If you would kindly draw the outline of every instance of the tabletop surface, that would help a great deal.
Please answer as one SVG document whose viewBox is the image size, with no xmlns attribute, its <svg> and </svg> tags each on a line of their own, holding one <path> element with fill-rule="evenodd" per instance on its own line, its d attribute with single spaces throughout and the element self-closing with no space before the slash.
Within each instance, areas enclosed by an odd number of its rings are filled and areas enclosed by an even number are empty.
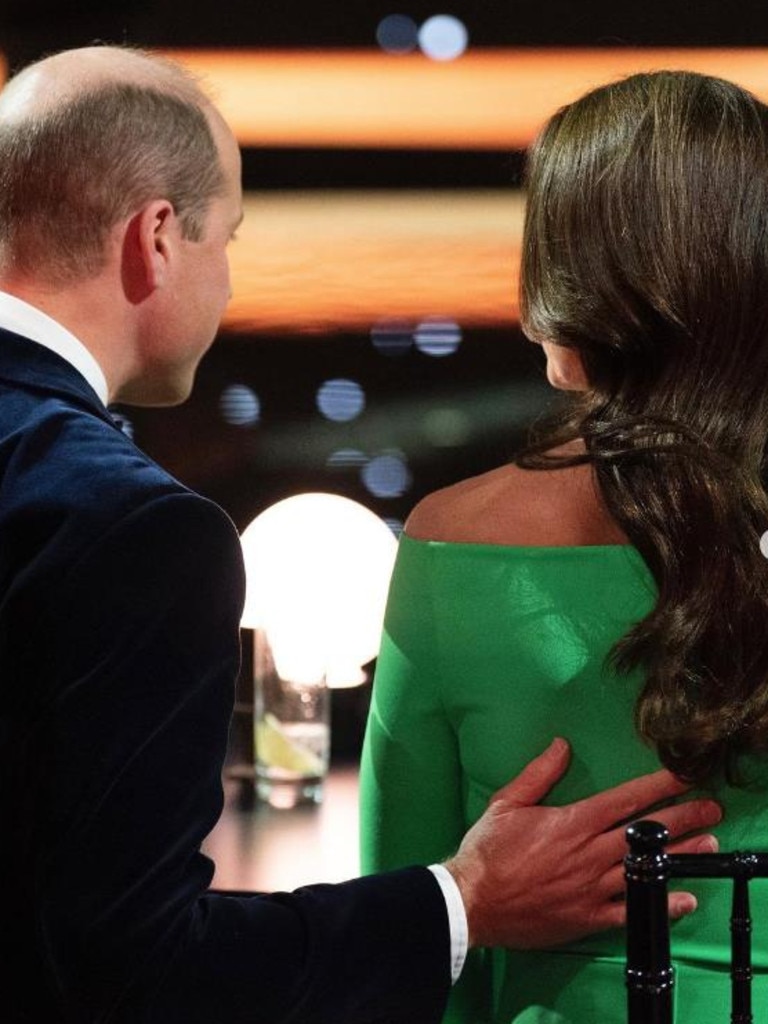
<svg viewBox="0 0 768 1024">
<path fill-rule="evenodd" d="M 203 844 L 203 851 L 215 861 L 216 871 L 211 886 L 216 889 L 265 891 L 290 890 L 307 883 L 342 881 L 359 875 L 358 836 L 358 766 L 350 764 L 332 767 L 325 784 L 324 800 L 320 805 L 304 806 L 289 810 L 278 810 L 254 799 L 247 781 L 231 778 L 225 779 L 225 805 L 221 818 Z"/>
</svg>

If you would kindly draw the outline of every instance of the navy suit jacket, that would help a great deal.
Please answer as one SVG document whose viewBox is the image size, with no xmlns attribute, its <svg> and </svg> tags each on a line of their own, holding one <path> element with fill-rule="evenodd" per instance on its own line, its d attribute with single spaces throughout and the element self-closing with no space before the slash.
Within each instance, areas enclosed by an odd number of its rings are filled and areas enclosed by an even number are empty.
<svg viewBox="0 0 768 1024">
<path fill-rule="evenodd" d="M 449 935 L 444 901 L 432 873 L 422 867 L 272 896 L 235 897 L 208 893 L 213 867 L 199 847 L 222 811 L 221 775 L 238 666 L 243 574 L 239 543 L 231 521 L 216 505 L 187 490 L 138 450 L 117 428 L 85 380 L 66 361 L 34 342 L 0 330 L 0 879 L 0 1020 L 36 1024 L 245 1024 L 398 1022 L 420 1024 L 440 1020 L 449 986 Z"/>
</svg>

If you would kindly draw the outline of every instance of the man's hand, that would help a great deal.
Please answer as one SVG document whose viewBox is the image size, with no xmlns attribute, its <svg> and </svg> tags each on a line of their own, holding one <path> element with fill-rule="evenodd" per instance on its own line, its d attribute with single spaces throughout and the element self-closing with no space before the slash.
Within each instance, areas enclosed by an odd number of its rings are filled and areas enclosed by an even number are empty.
<svg viewBox="0 0 768 1024">
<path fill-rule="evenodd" d="M 563 807 L 536 806 L 566 770 L 571 755 L 567 742 L 558 739 L 494 797 L 480 820 L 467 832 L 455 857 L 446 864 L 460 888 L 467 913 L 470 945 L 492 945 L 523 949 L 555 945 L 625 923 L 623 862 L 626 824 L 653 805 L 683 793 L 688 787 L 664 769 Z M 654 819 L 666 825 L 673 839 L 714 825 L 722 818 L 719 806 L 711 800 L 695 800 L 653 811 Z M 717 849 L 715 837 L 701 835 L 670 844 L 669 852 L 711 852 Z M 677 918 L 694 910 L 697 904 L 692 893 L 670 893 L 670 913 Z"/>
</svg>

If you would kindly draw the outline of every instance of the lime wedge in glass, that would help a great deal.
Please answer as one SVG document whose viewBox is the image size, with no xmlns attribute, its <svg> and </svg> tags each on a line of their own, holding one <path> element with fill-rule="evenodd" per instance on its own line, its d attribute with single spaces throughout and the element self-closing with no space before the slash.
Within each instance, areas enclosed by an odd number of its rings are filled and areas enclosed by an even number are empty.
<svg viewBox="0 0 768 1024">
<path fill-rule="evenodd" d="M 269 768 L 273 768 L 303 776 L 320 776 L 324 774 L 325 766 L 322 759 L 314 752 L 296 740 L 289 732 L 289 727 L 284 726 L 273 714 L 268 713 L 256 724 L 256 750 L 259 763 Z M 298 724 L 297 729 L 303 729 Z"/>
</svg>

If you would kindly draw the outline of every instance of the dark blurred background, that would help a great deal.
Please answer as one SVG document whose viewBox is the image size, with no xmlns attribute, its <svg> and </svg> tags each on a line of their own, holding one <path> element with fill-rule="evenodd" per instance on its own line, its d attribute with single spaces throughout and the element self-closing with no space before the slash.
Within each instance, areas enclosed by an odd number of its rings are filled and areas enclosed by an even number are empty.
<svg viewBox="0 0 768 1024">
<path fill-rule="evenodd" d="M 531 415 L 548 401 L 539 355 L 513 327 L 476 329 L 459 326 L 462 339 L 451 354 L 428 355 L 414 345 L 385 355 L 372 344 L 370 333 L 223 334 L 203 363 L 193 398 L 179 410 L 129 411 L 136 441 L 182 480 L 223 504 L 241 528 L 267 504 L 286 494 L 309 488 L 333 490 L 364 501 L 378 513 L 397 523 L 427 491 L 499 463 L 512 454 Z M 759 46 L 768 44 L 768 4 L 747 0 L 734 5 L 717 0 L 649 0 L 619 3 L 596 0 L 523 0 L 500 2 L 454 1 L 447 6 L 421 0 L 338 3 L 283 0 L 279 3 L 226 0 L 217 4 L 169 0 L 1 0 L 0 45 L 11 70 L 49 51 L 99 40 L 165 48 L 204 47 L 311 50 L 377 48 L 376 32 L 382 18 L 396 11 L 421 22 L 437 13 L 451 13 L 467 26 L 470 49 L 513 47 Z M 519 186 L 523 153 L 498 151 L 253 147 L 244 149 L 244 185 L 247 190 L 421 189 L 432 190 L 513 188 Z M 331 423 L 317 409 L 316 394 L 323 382 L 339 378 L 355 380 L 365 392 L 365 411 L 351 421 Z M 329 467 L 329 458 L 337 450 L 404 454 L 404 472 L 385 474 L 374 493 L 363 483 L 359 459 L 341 457 Z M 460 410 L 458 427 L 444 436 L 418 430 L 425 410 L 436 405 Z M 498 393 L 508 385 L 509 417 L 505 420 Z M 488 401 L 496 401 L 496 414 L 488 415 Z M 525 396 L 518 402 L 518 385 L 525 384 Z M 227 422 L 226 404 L 236 409 Z"/>
<path fill-rule="evenodd" d="M 182 407 L 168 410 L 126 410 L 136 443 L 189 486 L 221 503 L 240 529 L 275 500 L 306 490 L 333 491 L 364 503 L 398 532 L 414 504 L 427 492 L 507 461 L 525 437 L 529 424 L 552 403 L 538 349 L 527 343 L 514 322 L 480 327 L 452 322 L 420 337 L 414 325 L 383 330 L 374 320 L 368 329 L 224 330 L 202 363 L 193 397 Z M 384 17 L 399 12 L 419 23 L 438 13 L 460 18 L 468 31 L 469 49 L 548 47 L 758 47 L 768 45 L 768 4 L 754 0 L 645 0 L 641 3 L 555 0 L 431 3 L 336 2 L 224 0 L 205 4 L 179 0 L 0 0 L 0 47 L 11 70 L 52 50 L 99 41 L 165 48 L 291 49 L 300 63 L 302 51 L 377 49 L 377 28 Z M 524 153 L 507 149 L 266 146 L 244 147 L 244 187 L 251 193 L 364 190 L 439 192 L 449 204 L 452 190 L 477 191 L 520 188 Z M 342 753 L 356 752 L 365 711 L 365 696 L 336 695 L 346 705 L 335 719 L 334 743 Z M 329 386 L 338 403 L 331 418 L 324 412 L 319 389 Z M 247 718 L 247 659 L 240 708 Z M 247 728 L 238 740 L 247 750 Z"/>
<path fill-rule="evenodd" d="M 6 51 L 15 60 L 28 60 L 51 48 L 79 45 L 95 38 L 155 46 L 245 46 L 289 48 L 365 47 L 373 44 L 376 27 L 382 18 L 396 11 L 421 21 L 436 13 L 449 13 L 461 18 L 468 27 L 474 46 L 689 46 L 764 45 L 768 39 L 765 3 L 753 0 L 730 3 L 725 0 L 648 0 L 618 3 L 607 0 L 457 0 L 445 5 L 415 0 L 393 4 L 375 0 L 315 3 L 304 0 L 284 0 L 274 3 L 256 3 L 251 0 L 229 0 L 218 4 L 172 0 L 99 0 L 3 0 L 2 29 Z"/>
</svg>

